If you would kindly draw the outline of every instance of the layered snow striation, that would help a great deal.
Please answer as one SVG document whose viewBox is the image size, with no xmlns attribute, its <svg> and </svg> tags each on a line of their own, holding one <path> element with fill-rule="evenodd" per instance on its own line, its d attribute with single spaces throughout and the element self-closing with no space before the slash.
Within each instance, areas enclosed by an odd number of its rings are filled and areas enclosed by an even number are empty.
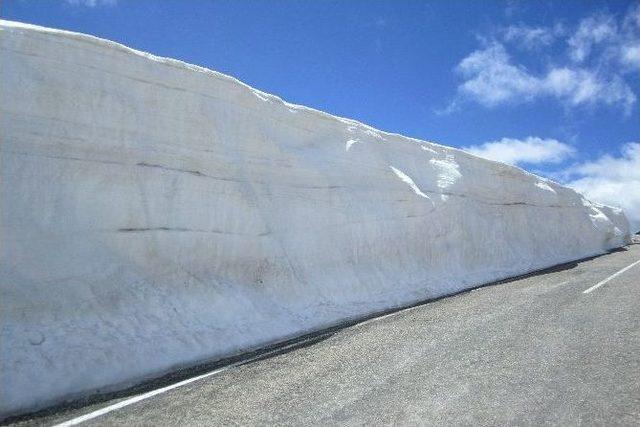
<svg viewBox="0 0 640 427">
<path fill-rule="evenodd" d="M 0 412 L 4 417 L 94 393 L 117 389 L 181 366 L 228 356 L 367 314 L 463 290 L 481 284 L 605 252 L 630 242 L 628 224 L 622 211 L 588 202 L 574 191 L 511 166 L 481 159 L 456 149 L 382 132 L 360 123 L 284 102 L 225 75 L 174 60 L 160 58 L 94 37 L 4 21 L 0 24 L 1 262 Z"/>
</svg>

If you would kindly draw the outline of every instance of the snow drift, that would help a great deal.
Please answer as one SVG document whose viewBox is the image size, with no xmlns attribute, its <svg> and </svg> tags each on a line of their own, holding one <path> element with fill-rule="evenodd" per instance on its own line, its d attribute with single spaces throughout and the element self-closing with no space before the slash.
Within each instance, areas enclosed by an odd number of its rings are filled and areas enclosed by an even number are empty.
<svg viewBox="0 0 640 427">
<path fill-rule="evenodd" d="M 572 190 L 505 164 L 484 160 L 458 150 L 377 130 L 360 123 L 287 103 L 222 74 L 170 59 L 160 58 L 89 36 L 3 21 L 0 25 L 1 248 L 0 281 L 1 289 L 0 414 L 7 415 L 37 408 L 90 393 L 118 388 L 182 365 L 224 357 L 363 315 L 604 252 L 629 242 L 628 224 L 621 211 L 591 203 Z"/>
</svg>

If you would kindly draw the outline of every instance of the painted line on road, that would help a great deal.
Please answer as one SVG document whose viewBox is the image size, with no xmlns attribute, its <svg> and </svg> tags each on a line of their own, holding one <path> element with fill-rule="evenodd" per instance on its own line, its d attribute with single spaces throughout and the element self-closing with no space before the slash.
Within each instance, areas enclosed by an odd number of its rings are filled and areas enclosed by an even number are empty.
<svg viewBox="0 0 640 427">
<path fill-rule="evenodd" d="M 622 274 L 636 265 L 640 263 L 640 260 L 639 260 L 635 262 L 622 269 L 610 276 L 593 286 L 583 291 L 583 294 L 587 294 L 593 291 L 618 276 Z"/>
<path fill-rule="evenodd" d="M 234 365 L 221 368 L 208 373 L 184 380 L 180 382 L 142 394 L 133 397 L 76 418 L 55 425 L 54 427 L 60 427 L 73 426 L 98 417 L 108 413 L 122 408 L 154 396 L 179 387 L 219 373 L 228 369 Z"/>
<path fill-rule="evenodd" d="M 106 414 L 166 392 L 180 387 L 221 373 L 232 368 L 249 363 L 255 360 L 263 358 L 273 353 L 280 352 L 289 348 L 301 344 L 298 341 L 293 343 L 253 357 L 239 361 L 204 374 L 200 375 L 154 390 L 126 399 L 114 404 L 58 424 L 52 427 L 64 427 L 77 425 Z"/>
</svg>

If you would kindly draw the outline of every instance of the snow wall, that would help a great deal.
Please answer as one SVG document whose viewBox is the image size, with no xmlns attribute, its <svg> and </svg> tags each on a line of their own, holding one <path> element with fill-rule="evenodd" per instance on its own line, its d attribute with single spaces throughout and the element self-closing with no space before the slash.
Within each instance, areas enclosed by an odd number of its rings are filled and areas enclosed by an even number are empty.
<svg viewBox="0 0 640 427">
<path fill-rule="evenodd" d="M 357 317 L 607 251 L 630 242 L 628 223 L 621 211 L 591 203 L 572 190 L 505 164 L 485 160 L 452 148 L 379 131 L 361 123 L 287 103 L 222 74 L 171 59 L 160 58 L 89 36 L 4 21 L 0 22 L 1 254 L 0 414 L 5 416 L 35 409 L 92 393 L 117 389 L 185 365 L 228 356 Z"/>
</svg>

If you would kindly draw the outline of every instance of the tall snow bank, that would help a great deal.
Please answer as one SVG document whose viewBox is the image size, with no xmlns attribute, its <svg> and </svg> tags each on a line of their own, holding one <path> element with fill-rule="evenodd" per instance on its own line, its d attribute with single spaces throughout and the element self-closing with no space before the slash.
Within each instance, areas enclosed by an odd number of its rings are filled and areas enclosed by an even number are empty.
<svg viewBox="0 0 640 427">
<path fill-rule="evenodd" d="M 31 410 L 85 394 L 117 388 L 185 364 L 226 356 L 356 317 L 606 251 L 629 242 L 628 224 L 621 211 L 591 203 L 574 191 L 505 164 L 484 160 L 458 150 L 379 131 L 360 123 L 291 104 L 251 88 L 230 77 L 175 60 L 160 58 L 89 36 L 3 21 L 0 25 L 1 255 L 0 415 Z"/>
</svg>

